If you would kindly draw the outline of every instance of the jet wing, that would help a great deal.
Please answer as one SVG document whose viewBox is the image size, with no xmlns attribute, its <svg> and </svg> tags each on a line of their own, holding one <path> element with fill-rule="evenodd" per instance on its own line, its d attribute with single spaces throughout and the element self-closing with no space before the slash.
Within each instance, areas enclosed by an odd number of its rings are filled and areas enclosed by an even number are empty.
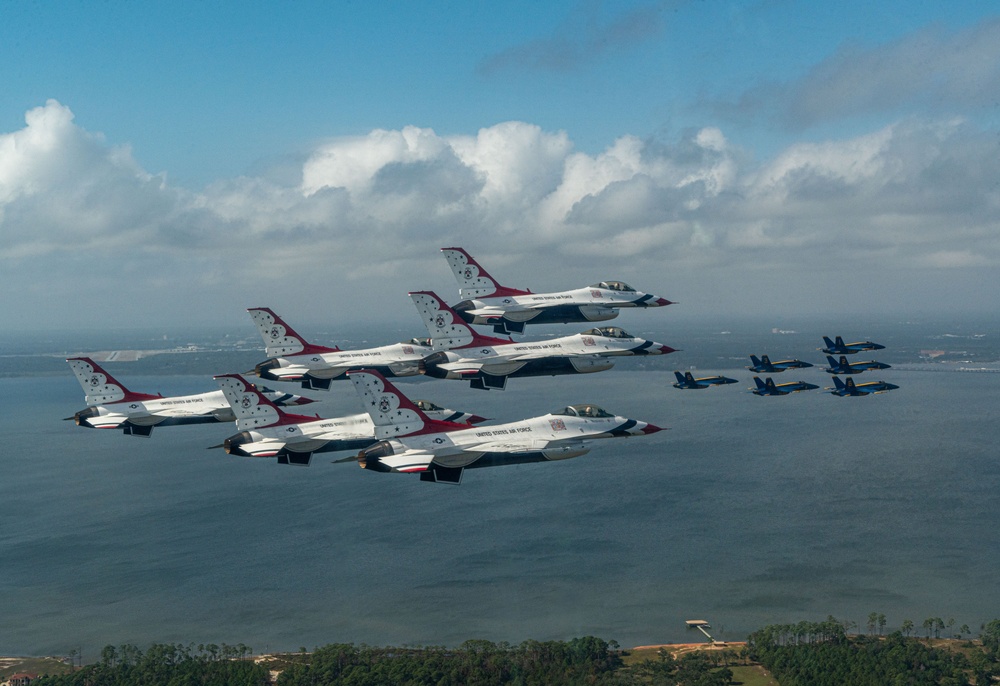
<svg viewBox="0 0 1000 686">
<path fill-rule="evenodd" d="M 509 359 L 501 361 L 483 363 L 480 368 L 483 373 L 495 376 L 507 376 L 516 372 L 522 368 L 528 360 L 543 357 L 545 355 L 529 354 L 520 355 L 513 359 Z"/>
<path fill-rule="evenodd" d="M 544 439 L 536 438 L 523 440 L 502 440 L 486 441 L 473 445 L 463 446 L 463 450 L 471 452 L 516 454 L 521 453 L 541 452 L 552 458 L 564 453 L 576 455 L 589 451 L 585 443 L 577 438 L 571 440 L 561 439 Z"/>
<path fill-rule="evenodd" d="M 490 306 L 468 310 L 468 314 L 484 318 L 505 318 L 510 321 L 515 322 L 526 322 L 538 316 L 545 307 L 554 306 L 558 303 L 552 303 L 551 305 L 545 304 L 532 305 L 531 308 L 514 304 L 505 307 L 495 306 Z"/>
<path fill-rule="evenodd" d="M 182 418 L 208 416 L 216 414 L 220 408 L 208 407 L 203 406 L 196 409 L 189 407 L 177 406 L 158 409 L 154 412 L 157 418 Z M 133 417 L 134 421 L 141 421 L 141 418 Z"/>
</svg>

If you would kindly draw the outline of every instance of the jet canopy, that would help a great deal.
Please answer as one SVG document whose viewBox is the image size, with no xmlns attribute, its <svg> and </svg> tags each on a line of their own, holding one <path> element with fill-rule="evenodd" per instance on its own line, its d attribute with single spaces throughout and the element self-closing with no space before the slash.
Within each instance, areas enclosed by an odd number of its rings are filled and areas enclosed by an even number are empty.
<svg viewBox="0 0 1000 686">
<path fill-rule="evenodd" d="M 624 282 L 618 281 L 603 281 L 597 284 L 593 284 L 590 288 L 598 288 L 615 291 L 624 292 L 637 292 L 631 286 Z"/>
<path fill-rule="evenodd" d="M 438 411 L 443 411 L 444 408 L 430 401 L 426 400 L 413 400 L 414 404 L 421 410 L 425 412 Z"/>
<path fill-rule="evenodd" d="M 432 346 L 431 339 L 424 337 L 414 337 L 408 341 L 404 341 L 403 343 L 417 346 L 430 347 Z"/>
<path fill-rule="evenodd" d="M 591 329 L 583 333 L 583 335 L 606 337 L 607 338 L 614 338 L 629 339 L 634 337 L 621 328 L 619 327 L 600 327 Z"/>
<path fill-rule="evenodd" d="M 562 415 L 575 417 L 596 418 L 600 418 L 613 417 L 613 415 L 607 412 L 598 405 L 590 404 L 578 404 L 565 407 L 563 410 L 551 413 L 554 415 Z"/>
</svg>

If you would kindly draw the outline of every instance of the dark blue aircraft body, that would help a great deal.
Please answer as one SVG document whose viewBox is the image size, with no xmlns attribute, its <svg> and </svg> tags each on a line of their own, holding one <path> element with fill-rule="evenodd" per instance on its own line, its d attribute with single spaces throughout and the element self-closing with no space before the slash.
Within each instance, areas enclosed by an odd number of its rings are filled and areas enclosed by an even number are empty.
<svg viewBox="0 0 1000 686">
<path fill-rule="evenodd" d="M 899 386 L 883 381 L 871 382 L 856 384 L 852 378 L 848 378 L 845 382 L 840 380 L 839 377 L 833 377 L 835 385 L 829 392 L 842 397 L 847 396 L 861 396 L 873 394 L 883 393 L 900 388 Z"/>
<path fill-rule="evenodd" d="M 785 395 L 796 392 L 815 389 L 819 386 L 800 381 L 784 383 L 776 385 L 770 377 L 766 378 L 763 382 L 759 377 L 754 376 L 754 381 L 757 387 L 751 390 L 755 395 L 764 396 L 772 396 Z"/>
<path fill-rule="evenodd" d="M 857 374 L 869 370 L 878 370 L 891 368 L 890 365 L 873 360 L 864 362 L 858 362 L 852 363 L 847 360 L 846 356 L 842 356 L 837 361 L 831 356 L 827 356 L 829 367 L 822 369 L 831 374 Z"/>
<path fill-rule="evenodd" d="M 750 355 L 752 366 L 746 368 L 751 371 L 763 374 L 768 374 L 779 373 L 792 368 L 806 368 L 814 366 L 810 363 L 801 361 L 797 359 L 792 359 L 782 360 L 775 362 L 771 362 L 768 355 L 762 355 L 759 360 L 755 355 Z"/>
<path fill-rule="evenodd" d="M 673 387 L 681 389 L 702 389 L 707 388 L 713 385 L 723 385 L 737 383 L 737 380 L 722 376 L 694 378 L 691 372 L 682 373 L 675 371 L 677 382 L 673 384 Z"/>
<path fill-rule="evenodd" d="M 823 338 L 826 347 L 820 350 L 829 355 L 844 355 L 853 354 L 864 351 L 870 351 L 884 349 L 884 345 L 879 344 L 868 341 L 848 343 L 844 343 L 842 336 L 836 336 L 833 342 L 829 337 L 825 336 Z"/>
</svg>

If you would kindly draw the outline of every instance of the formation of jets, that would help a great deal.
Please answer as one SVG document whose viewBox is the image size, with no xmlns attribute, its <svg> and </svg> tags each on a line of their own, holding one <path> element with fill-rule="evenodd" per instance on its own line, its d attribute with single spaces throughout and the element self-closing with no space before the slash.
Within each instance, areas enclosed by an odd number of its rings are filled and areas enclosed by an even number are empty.
<svg viewBox="0 0 1000 686">
<path fill-rule="evenodd" d="M 660 307 L 671 304 L 667 299 L 636 291 L 621 281 L 606 281 L 584 289 L 540 294 L 500 286 L 463 248 L 444 248 L 444 254 L 459 281 L 461 301 L 451 307 L 431 291 L 416 291 L 409 294 L 430 336 L 364 350 L 348 350 L 309 343 L 270 308 L 257 307 L 247 310 L 263 338 L 267 357 L 251 371 L 262 380 L 296 383 L 309 390 L 330 390 L 334 380 L 350 380 L 366 412 L 334 419 L 296 414 L 282 408 L 310 403 L 311 399 L 257 387 L 238 373 L 216 375 L 219 391 L 172 398 L 131 392 L 93 361 L 83 357 L 69 358 L 68 362 L 85 390 L 86 408 L 73 416 L 79 426 L 122 429 L 128 435 L 149 436 L 154 426 L 235 420 L 237 432 L 218 445 L 231 455 L 274 458 L 281 464 L 308 465 L 316 452 L 361 451 L 348 459 L 373 472 L 419 473 L 422 481 L 459 484 L 464 469 L 566 459 L 587 453 L 594 439 L 648 435 L 662 430 L 651 423 L 615 416 L 592 404 L 571 405 L 558 412 L 513 423 L 479 426 L 486 419 L 474 414 L 447 409 L 425 400 L 412 400 L 392 384 L 389 378 L 413 376 L 467 380 L 474 389 L 505 389 L 507 378 L 596 372 L 610 369 L 616 356 L 664 355 L 675 351 L 667 345 L 634 337 L 617 327 L 594 328 L 578 334 L 540 341 L 514 341 L 508 334 L 524 332 L 525 324 L 591 322 L 615 318 L 620 308 Z M 508 338 L 484 337 L 473 325 L 487 325 Z"/>
<path fill-rule="evenodd" d="M 864 351 L 885 349 L 884 345 L 869 341 L 845 343 L 841 335 L 832 340 L 824 335 L 828 366 L 821 370 L 833 375 L 836 386 L 825 389 L 836 395 L 843 396 L 865 395 L 875 392 L 882 393 L 899 387 L 882 381 L 868 384 L 856 384 L 849 382 L 849 387 L 838 379 L 835 375 L 854 375 L 870 370 L 890 369 L 890 365 L 873 360 L 850 363 L 846 356 Z M 769 377 L 763 380 L 758 376 L 753 376 L 754 386 L 746 390 L 758 396 L 779 396 L 807 390 L 816 390 L 819 386 L 805 381 L 777 384 Z M 765 354 L 760 356 L 750 355 L 751 365 L 746 369 L 759 375 L 768 375 L 781 373 L 789 369 L 804 369 L 814 367 L 812 363 L 796 359 L 785 359 L 773 361 Z M 706 377 L 698 380 L 690 373 L 675 372 L 677 382 L 671 385 L 679 389 L 700 389 L 736 382 L 725 377 Z M 833 354 L 840 354 L 839 360 L 834 358 Z"/>
<path fill-rule="evenodd" d="M 676 350 L 662 343 L 633 336 L 618 326 L 603 326 L 557 338 L 516 341 L 510 335 L 524 333 L 526 325 L 604 321 L 618 317 L 620 309 L 662 307 L 673 303 L 665 298 L 637 291 L 621 281 L 603 281 L 586 288 L 543 294 L 502 286 L 463 248 L 443 248 L 443 252 L 459 284 L 459 301 L 451 306 L 431 290 L 408 293 L 429 336 L 358 351 L 311 344 L 269 307 L 247 309 L 263 340 L 267 357 L 250 372 L 262 380 L 298 384 L 309 390 L 330 390 L 334 381 L 350 381 L 366 412 L 340 417 L 294 414 L 289 408 L 315 402 L 311 399 L 256 386 L 238 373 L 216 375 L 219 390 L 188 396 L 167 397 L 130 391 L 89 357 L 74 357 L 67 360 L 85 392 L 87 407 L 68 418 L 85 427 L 121 429 L 127 435 L 150 436 L 153 427 L 212 422 L 236 422 L 236 432 L 218 445 L 231 455 L 273 458 L 280 464 L 308 465 L 315 453 L 359 451 L 337 462 L 355 461 L 369 471 L 419 474 L 422 481 L 459 484 L 465 469 L 567 459 L 587 453 L 594 439 L 648 435 L 662 430 L 654 424 L 611 414 L 593 403 L 570 405 L 560 411 L 512 423 L 488 425 L 480 415 L 444 408 L 428 400 L 412 400 L 389 379 L 414 376 L 467 381 L 473 389 L 505 390 L 509 378 L 601 372 L 613 367 L 616 356 L 663 356 Z M 890 367 L 877 361 L 849 363 L 846 356 L 886 347 L 870 341 L 847 343 L 840 336 L 823 338 L 834 387 L 825 389 L 836 396 L 878 395 L 899 387 L 883 381 L 856 384 L 851 375 Z M 804 381 L 776 384 L 771 377 L 754 376 L 753 395 L 780 396 L 820 388 Z M 766 375 L 814 366 L 797 358 L 771 361 L 768 355 L 750 355 L 752 373 Z M 689 390 L 739 383 L 725 376 L 695 377 L 692 373 L 675 371 L 675 388 Z M 492 326 L 494 337 L 478 333 L 475 326 Z"/>
</svg>

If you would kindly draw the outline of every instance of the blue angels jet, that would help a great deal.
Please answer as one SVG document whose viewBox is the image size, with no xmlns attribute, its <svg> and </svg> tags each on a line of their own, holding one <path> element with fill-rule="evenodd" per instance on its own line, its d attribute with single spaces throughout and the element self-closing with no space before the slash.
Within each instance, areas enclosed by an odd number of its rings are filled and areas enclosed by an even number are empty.
<svg viewBox="0 0 1000 686">
<path fill-rule="evenodd" d="M 853 354 L 864 351 L 871 351 L 885 349 L 884 345 L 879 344 L 869 341 L 847 343 L 845 344 L 841 336 L 836 336 L 834 341 L 831 341 L 829 337 L 825 336 L 823 338 L 826 347 L 820 350 L 829 355 L 844 355 Z"/>
<path fill-rule="evenodd" d="M 749 370 L 758 373 L 770 374 L 783 372 L 787 369 L 813 367 L 811 363 L 801 361 L 797 359 L 792 359 L 782 360 L 775 362 L 771 362 L 768 355 L 762 355 L 759 360 L 755 355 L 750 355 L 752 366 L 746 368 Z"/>
<path fill-rule="evenodd" d="M 846 396 L 860 396 L 883 393 L 900 388 L 898 386 L 884 381 L 870 382 L 856 384 L 852 378 L 848 378 L 846 382 L 841 381 L 839 377 L 833 377 L 835 387 L 831 389 L 827 389 L 832 394 L 843 397 Z"/>
<path fill-rule="evenodd" d="M 679 389 L 704 389 L 714 385 L 723 385 L 737 383 L 737 379 L 733 379 L 723 376 L 718 376 L 694 378 L 690 371 L 683 374 L 678 371 L 674 371 L 677 382 L 672 386 Z"/>
<path fill-rule="evenodd" d="M 869 370 L 878 370 L 890 368 L 890 365 L 873 360 L 869 361 L 852 363 L 847 360 L 846 356 L 841 355 L 838 361 L 831 356 L 827 356 L 829 367 L 823 369 L 823 371 L 833 374 L 857 374 Z"/>
<path fill-rule="evenodd" d="M 766 378 L 763 382 L 759 377 L 754 376 L 754 381 L 757 387 L 751 390 L 755 395 L 764 396 L 772 396 L 785 395 L 796 392 L 820 388 L 816 385 L 800 381 L 784 383 L 776 385 L 770 377 Z"/>
</svg>

